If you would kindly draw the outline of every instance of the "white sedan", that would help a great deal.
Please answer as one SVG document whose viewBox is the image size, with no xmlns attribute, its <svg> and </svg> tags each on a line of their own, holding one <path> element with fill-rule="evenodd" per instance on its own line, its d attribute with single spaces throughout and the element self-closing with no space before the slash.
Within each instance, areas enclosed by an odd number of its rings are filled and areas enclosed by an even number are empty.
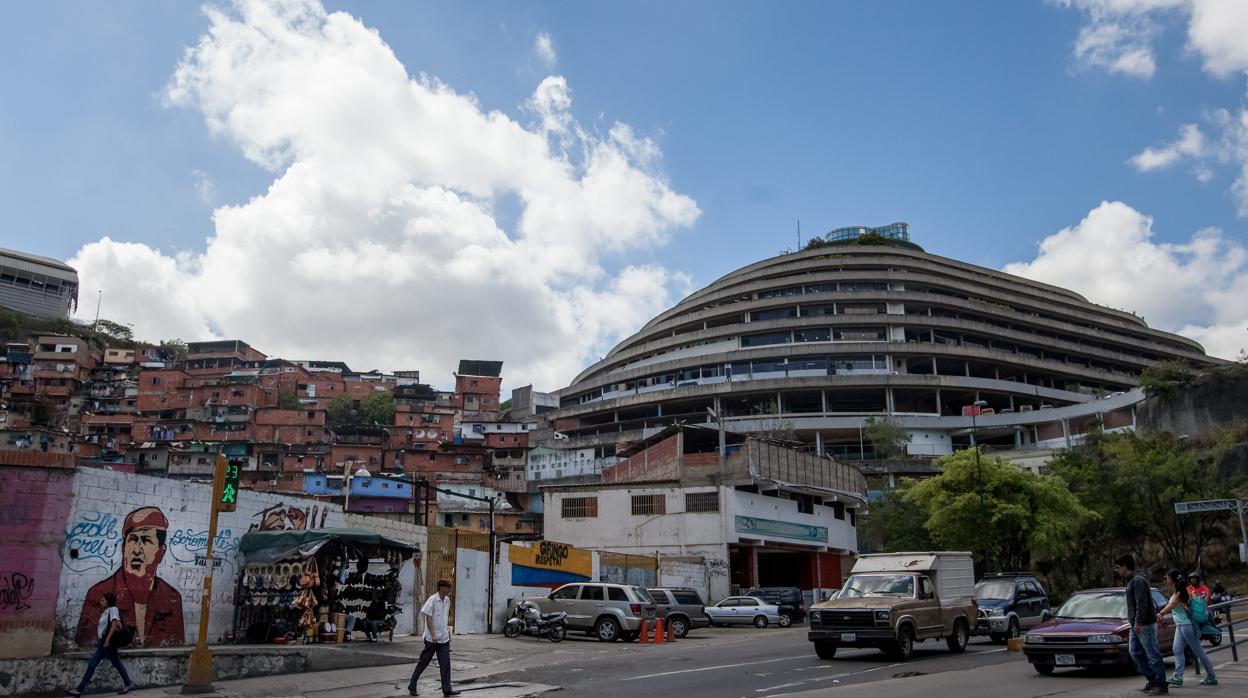
<svg viewBox="0 0 1248 698">
<path fill-rule="evenodd" d="M 765 628 L 770 623 L 780 623 L 781 619 L 779 609 L 776 605 L 767 604 L 757 598 L 749 596 L 732 596 L 724 599 L 713 606 L 707 606 L 704 611 L 710 619 L 712 625 L 751 624 L 759 628 Z"/>
</svg>

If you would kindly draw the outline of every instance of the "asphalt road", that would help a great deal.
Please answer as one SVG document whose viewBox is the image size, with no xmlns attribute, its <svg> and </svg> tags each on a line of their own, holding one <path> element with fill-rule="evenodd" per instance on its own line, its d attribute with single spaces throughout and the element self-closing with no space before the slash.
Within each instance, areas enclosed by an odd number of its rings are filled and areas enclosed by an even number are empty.
<svg viewBox="0 0 1248 698">
<path fill-rule="evenodd" d="M 601 643 L 573 634 L 564 643 L 548 646 L 548 652 L 529 656 L 532 667 L 491 676 L 490 681 L 512 680 L 560 685 L 567 695 L 601 698 L 648 696 L 671 696 L 686 698 L 694 696 L 765 697 L 860 684 L 910 676 L 972 669 L 1011 662 L 1022 677 L 1030 678 L 1035 672 L 1017 657 L 985 639 L 974 638 L 963 655 L 948 653 L 944 642 L 930 641 L 916 645 L 914 659 L 900 664 L 876 649 L 841 650 L 834 660 L 818 660 L 806 638 L 805 625 L 787 629 L 721 628 L 697 630 L 675 645 L 649 646 Z"/>
</svg>

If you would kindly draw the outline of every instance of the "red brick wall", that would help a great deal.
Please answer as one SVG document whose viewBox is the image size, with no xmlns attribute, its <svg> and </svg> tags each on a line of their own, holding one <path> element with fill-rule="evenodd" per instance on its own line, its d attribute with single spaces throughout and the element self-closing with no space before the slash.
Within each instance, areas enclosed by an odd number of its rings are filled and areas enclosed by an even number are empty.
<svg viewBox="0 0 1248 698">
<path fill-rule="evenodd" d="M 23 658 L 49 655 L 51 651 L 61 570 L 60 548 L 63 543 L 72 500 L 74 457 L 30 452 L 0 452 L 0 604 L 0 658 Z"/>
<path fill-rule="evenodd" d="M 625 460 L 605 469 L 602 474 L 604 483 L 662 480 L 673 479 L 679 477 L 678 446 L 679 434 L 675 434 L 644 451 L 633 455 Z"/>
</svg>

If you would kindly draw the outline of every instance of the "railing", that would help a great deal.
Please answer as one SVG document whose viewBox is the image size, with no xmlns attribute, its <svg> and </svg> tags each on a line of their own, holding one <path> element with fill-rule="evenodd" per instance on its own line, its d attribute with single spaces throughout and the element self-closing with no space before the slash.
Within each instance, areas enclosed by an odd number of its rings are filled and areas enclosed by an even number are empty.
<svg viewBox="0 0 1248 698">
<path fill-rule="evenodd" d="M 1228 601 L 1208 606 L 1209 613 L 1224 611 L 1225 615 L 1225 628 L 1229 641 L 1207 651 L 1211 652 L 1221 650 L 1229 647 L 1232 654 L 1233 661 L 1239 662 L 1238 645 L 1245 640 L 1236 640 L 1235 633 L 1235 624 L 1248 622 L 1248 617 L 1242 617 L 1237 620 L 1233 616 L 1233 610 L 1237 607 L 1243 611 L 1248 612 L 1248 597 L 1242 597 Z"/>
</svg>

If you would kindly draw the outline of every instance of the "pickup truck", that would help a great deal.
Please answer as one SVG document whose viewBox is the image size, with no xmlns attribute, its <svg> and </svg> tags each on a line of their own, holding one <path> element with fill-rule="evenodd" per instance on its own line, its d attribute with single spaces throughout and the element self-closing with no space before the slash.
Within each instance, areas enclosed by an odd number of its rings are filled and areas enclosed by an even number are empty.
<svg viewBox="0 0 1248 698">
<path fill-rule="evenodd" d="M 964 652 L 977 618 L 977 608 L 974 598 L 974 572 L 971 554 L 964 552 L 917 552 L 863 555 L 856 563 L 842 589 L 835 598 L 813 605 L 810 611 L 808 636 L 819 658 L 832 660 L 840 647 L 877 647 L 901 660 L 911 659 L 915 643 L 931 639 L 944 639 L 950 652 Z"/>
</svg>

